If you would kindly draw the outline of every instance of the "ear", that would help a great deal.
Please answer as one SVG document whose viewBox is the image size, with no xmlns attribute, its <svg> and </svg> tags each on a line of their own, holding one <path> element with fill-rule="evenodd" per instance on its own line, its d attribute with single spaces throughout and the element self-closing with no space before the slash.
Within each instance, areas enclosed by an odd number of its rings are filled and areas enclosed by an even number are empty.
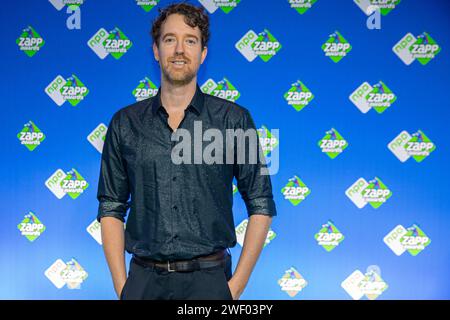
<svg viewBox="0 0 450 320">
<path fill-rule="evenodd" d="M 157 62 L 159 62 L 160 58 L 159 57 L 159 53 L 158 48 L 156 44 L 157 43 L 153 43 L 153 45 L 152 45 L 154 57 Z"/>
<path fill-rule="evenodd" d="M 208 51 L 206 46 L 205 46 L 202 51 L 201 56 L 201 63 L 202 65 L 207 55 L 207 51 Z"/>
</svg>

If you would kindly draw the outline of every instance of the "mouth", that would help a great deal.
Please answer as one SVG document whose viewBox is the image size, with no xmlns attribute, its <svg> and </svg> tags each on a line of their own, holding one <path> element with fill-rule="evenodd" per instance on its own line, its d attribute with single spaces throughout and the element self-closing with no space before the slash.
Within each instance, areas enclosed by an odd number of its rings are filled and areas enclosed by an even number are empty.
<svg viewBox="0 0 450 320">
<path fill-rule="evenodd" d="M 187 64 L 187 61 L 185 60 L 174 60 L 170 62 L 175 65 L 181 65 L 179 66 Z"/>
</svg>

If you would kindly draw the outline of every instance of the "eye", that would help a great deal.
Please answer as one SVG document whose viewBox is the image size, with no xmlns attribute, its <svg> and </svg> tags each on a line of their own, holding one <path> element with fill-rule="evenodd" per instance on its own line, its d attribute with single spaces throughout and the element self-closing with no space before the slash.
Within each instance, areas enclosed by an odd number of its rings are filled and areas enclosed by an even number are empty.
<svg viewBox="0 0 450 320">
<path fill-rule="evenodd" d="M 190 38 L 185 41 L 190 45 L 195 45 L 197 42 L 197 40 L 193 38 Z"/>
<path fill-rule="evenodd" d="M 166 37 L 164 40 L 165 43 L 170 43 L 175 41 L 175 38 L 171 37 Z"/>
</svg>

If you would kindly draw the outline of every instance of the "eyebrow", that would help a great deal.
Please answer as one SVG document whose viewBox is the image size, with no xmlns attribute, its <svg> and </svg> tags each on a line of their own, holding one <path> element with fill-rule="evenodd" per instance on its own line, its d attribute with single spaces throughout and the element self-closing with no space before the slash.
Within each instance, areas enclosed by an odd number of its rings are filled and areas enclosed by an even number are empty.
<svg viewBox="0 0 450 320">
<path fill-rule="evenodd" d="M 196 39 L 196 40 L 200 40 L 199 39 L 196 35 L 192 34 L 188 34 L 190 33 L 184 35 L 187 37 L 192 37 Z M 173 33 L 168 33 L 164 35 L 163 35 L 162 39 L 164 39 L 169 36 L 177 36 Z"/>
</svg>

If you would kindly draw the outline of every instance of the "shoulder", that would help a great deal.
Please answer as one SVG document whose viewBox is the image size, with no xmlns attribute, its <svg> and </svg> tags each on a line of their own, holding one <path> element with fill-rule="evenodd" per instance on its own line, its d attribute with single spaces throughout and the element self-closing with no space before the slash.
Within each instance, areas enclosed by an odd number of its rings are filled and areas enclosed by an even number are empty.
<svg viewBox="0 0 450 320">
<path fill-rule="evenodd" d="M 241 105 L 231 101 L 214 96 L 208 94 L 204 94 L 205 100 L 205 105 L 210 113 L 218 115 L 218 114 L 222 115 L 229 120 L 234 123 L 243 121 L 250 117 L 250 113 L 249 110 Z"/>
<path fill-rule="evenodd" d="M 123 107 L 117 111 L 116 112 L 113 117 L 128 117 L 139 116 L 143 114 L 146 111 L 147 107 L 151 107 L 152 103 L 155 98 L 156 97 L 151 97 L 131 104 L 124 107 Z"/>
<path fill-rule="evenodd" d="M 123 107 L 116 111 L 113 115 L 111 119 L 111 125 L 118 125 L 121 123 L 135 119 L 141 119 L 145 111 L 150 108 L 154 97 L 148 98 L 131 104 Z"/>
</svg>

